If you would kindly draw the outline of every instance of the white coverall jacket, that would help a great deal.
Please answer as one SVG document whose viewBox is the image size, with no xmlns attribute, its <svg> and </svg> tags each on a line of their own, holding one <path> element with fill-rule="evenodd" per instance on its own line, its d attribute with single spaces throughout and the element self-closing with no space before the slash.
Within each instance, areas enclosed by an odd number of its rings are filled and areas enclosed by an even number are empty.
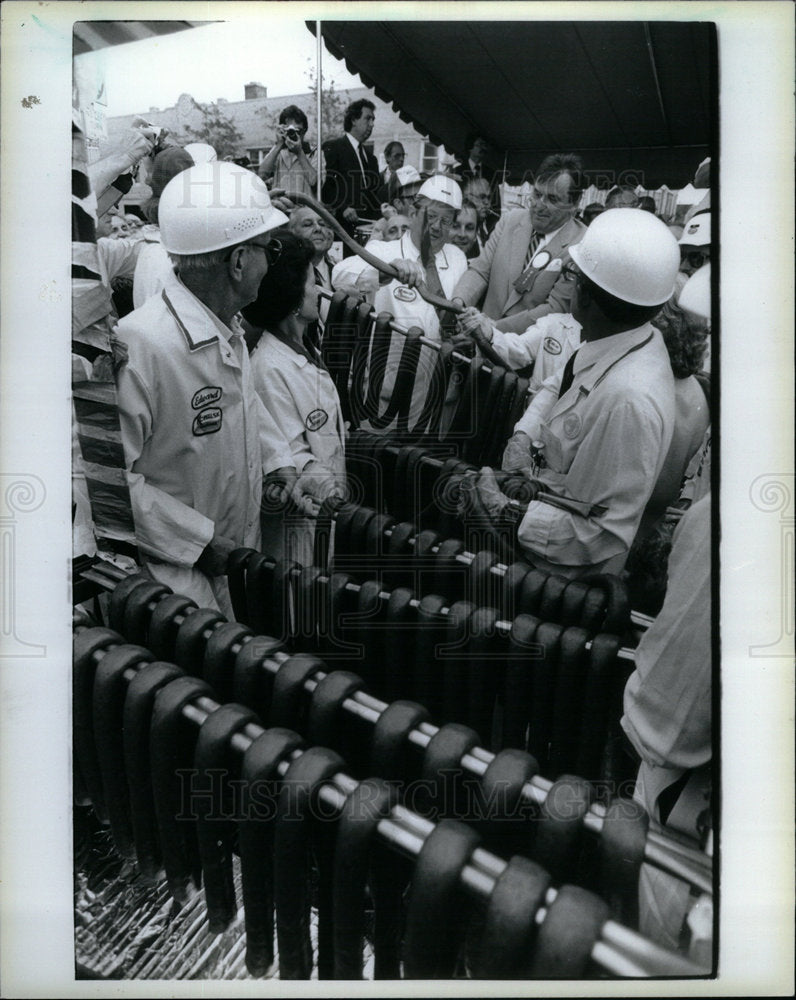
<svg viewBox="0 0 796 1000">
<path fill-rule="evenodd" d="M 648 323 L 641 327 L 582 345 L 575 356 L 573 384 L 558 398 L 563 371 L 551 376 L 539 390 L 514 430 L 526 432 L 544 461 L 530 468 L 532 477 L 542 481 L 551 493 L 608 509 L 602 516 L 584 516 L 535 499 L 529 506 L 518 530 L 518 540 L 533 562 L 541 568 L 573 578 L 591 572 L 621 573 L 647 501 L 660 474 L 672 437 L 675 419 L 674 381 L 667 351 L 660 332 Z"/>
<path fill-rule="evenodd" d="M 417 290 L 394 280 L 378 289 L 375 295 L 374 307 L 377 313 L 384 311 L 392 314 L 397 324 L 406 327 L 418 326 L 422 328 L 426 337 L 436 342 L 441 342 L 439 320 L 435 308 L 424 300 Z M 445 244 L 435 256 L 435 263 L 441 286 L 446 297 L 450 298 L 458 281 L 467 269 L 467 259 L 459 248 L 451 244 Z M 432 348 L 421 347 L 408 422 L 410 428 L 416 423 L 425 404 L 432 373 L 436 364 L 437 354 Z M 420 252 L 407 232 L 398 240 L 386 242 L 374 241 L 368 244 L 367 251 L 385 262 L 402 259 L 420 263 Z M 379 407 L 379 413 L 385 412 L 391 396 L 405 340 L 401 334 L 392 335 Z M 332 273 L 333 288 L 355 283 L 360 274 L 371 266 L 356 255 L 336 263 Z M 379 432 L 386 433 L 393 428 L 392 424 Z M 366 421 L 362 427 L 370 428 Z"/>
<path fill-rule="evenodd" d="M 260 510 L 263 474 L 293 464 L 290 448 L 254 390 L 246 347 L 237 320 L 227 328 L 176 277 L 174 283 L 118 322 L 116 336 L 127 359 L 117 374 L 120 421 L 138 543 L 153 576 L 177 592 L 193 598 L 201 606 L 218 608 L 231 615 L 226 577 L 209 578 L 194 565 L 215 532 L 245 547 L 260 548 Z"/>
</svg>

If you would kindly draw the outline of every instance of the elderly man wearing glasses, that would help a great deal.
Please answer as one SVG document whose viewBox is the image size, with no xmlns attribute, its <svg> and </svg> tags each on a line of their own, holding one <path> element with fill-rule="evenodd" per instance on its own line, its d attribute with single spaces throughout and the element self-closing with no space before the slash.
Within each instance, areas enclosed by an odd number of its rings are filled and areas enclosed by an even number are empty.
<svg viewBox="0 0 796 1000">
<path fill-rule="evenodd" d="M 575 217 L 581 190 L 581 161 L 576 155 L 558 154 L 546 158 L 539 167 L 531 197 L 530 209 L 516 209 L 503 216 L 493 231 L 481 255 L 470 262 L 468 269 L 457 285 L 453 295 L 467 305 L 477 305 L 485 294 L 483 311 L 502 330 L 522 332 L 540 317 L 550 313 L 568 313 L 573 285 L 562 279 L 562 268 L 569 260 L 568 248 L 581 240 L 587 229 Z"/>
<path fill-rule="evenodd" d="M 266 185 L 251 172 L 232 163 L 215 161 L 193 166 L 174 177 L 162 192 L 158 212 L 162 244 L 175 264 L 175 280 L 118 323 L 114 348 L 120 422 L 138 546 L 145 571 L 176 592 L 234 618 L 225 572 L 230 553 L 237 547 L 260 548 L 260 511 L 264 477 L 274 477 L 282 488 L 292 488 L 297 476 L 290 446 L 255 391 L 247 352 L 237 313 L 255 298 L 269 266 L 269 233 L 288 219 L 271 204 Z"/>
</svg>

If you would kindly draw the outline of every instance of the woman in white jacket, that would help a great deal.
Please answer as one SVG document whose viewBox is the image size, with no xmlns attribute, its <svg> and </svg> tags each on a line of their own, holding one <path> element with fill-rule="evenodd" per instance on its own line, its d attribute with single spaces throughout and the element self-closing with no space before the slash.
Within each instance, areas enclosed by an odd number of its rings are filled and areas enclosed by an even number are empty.
<svg viewBox="0 0 796 1000">
<path fill-rule="evenodd" d="M 299 477 L 293 492 L 294 510 L 270 507 L 264 496 L 262 518 L 263 550 L 266 554 L 311 566 L 314 540 L 314 520 L 305 516 L 309 496 L 320 501 L 333 494 L 345 494 L 345 428 L 337 390 L 312 341 L 306 335 L 308 325 L 318 319 L 318 296 L 312 263 L 314 248 L 308 240 L 283 230 L 269 242 L 269 269 L 260 286 L 257 299 L 242 311 L 250 332 L 251 366 L 255 388 L 289 444 Z"/>
</svg>

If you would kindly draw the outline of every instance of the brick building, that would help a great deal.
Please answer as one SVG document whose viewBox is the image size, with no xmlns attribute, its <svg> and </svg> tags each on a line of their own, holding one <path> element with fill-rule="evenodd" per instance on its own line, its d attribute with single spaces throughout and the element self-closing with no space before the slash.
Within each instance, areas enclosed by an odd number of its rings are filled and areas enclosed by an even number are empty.
<svg viewBox="0 0 796 1000">
<path fill-rule="evenodd" d="M 314 148 L 316 141 L 316 102 L 311 92 L 268 98 L 266 87 L 258 83 L 251 83 L 244 86 L 244 101 L 230 101 L 220 98 L 215 102 L 222 113 L 230 119 L 242 136 L 235 154 L 239 156 L 247 155 L 256 167 L 275 140 L 274 128 L 281 110 L 292 103 L 307 113 L 310 129 L 307 139 Z M 383 149 L 391 140 L 401 141 L 406 153 L 406 162 L 427 173 L 442 168 L 451 158 L 444 149 L 429 142 L 410 125 L 402 121 L 389 105 L 382 101 L 368 88 L 361 87 L 338 91 L 341 111 L 339 124 L 335 132 L 324 136 L 324 140 L 343 133 L 342 111 L 352 101 L 364 98 L 371 100 L 376 108 L 376 119 L 373 132 L 367 144 L 379 159 L 380 167 L 384 167 Z M 189 127 L 200 129 L 204 121 L 201 110 L 191 95 L 182 93 L 175 106 L 163 109 L 151 108 L 137 113 L 153 124 L 166 128 L 177 138 L 185 137 L 184 128 Z M 140 206 L 151 194 L 146 184 L 136 184 L 125 198 L 121 207 L 126 211 Z M 132 124 L 137 114 L 108 118 L 106 122 L 107 134 L 110 141 Z"/>
</svg>

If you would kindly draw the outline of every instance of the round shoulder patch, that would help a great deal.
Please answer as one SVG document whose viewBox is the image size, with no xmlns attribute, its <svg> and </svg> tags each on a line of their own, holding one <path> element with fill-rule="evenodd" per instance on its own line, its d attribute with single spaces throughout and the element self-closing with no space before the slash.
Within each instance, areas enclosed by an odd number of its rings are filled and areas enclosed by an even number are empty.
<svg viewBox="0 0 796 1000">
<path fill-rule="evenodd" d="M 544 338 L 543 345 L 544 351 L 553 355 L 557 355 L 561 354 L 562 348 L 558 340 L 549 336 Z"/>
<path fill-rule="evenodd" d="M 325 425 L 329 418 L 328 414 L 325 410 L 318 408 L 309 413 L 305 420 L 305 425 L 308 430 L 312 431 L 316 431 Z"/>
<path fill-rule="evenodd" d="M 572 439 L 577 438 L 580 432 L 582 424 L 581 419 L 578 414 L 572 413 L 567 416 L 564 421 L 563 426 L 564 433 L 567 438 Z"/>
</svg>

